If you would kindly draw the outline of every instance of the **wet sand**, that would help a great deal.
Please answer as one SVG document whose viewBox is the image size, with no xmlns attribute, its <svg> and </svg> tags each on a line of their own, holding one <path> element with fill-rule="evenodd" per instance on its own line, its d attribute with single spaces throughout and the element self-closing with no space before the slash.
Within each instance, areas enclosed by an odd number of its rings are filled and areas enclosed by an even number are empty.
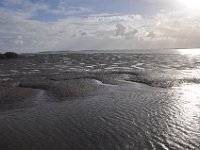
<svg viewBox="0 0 200 150">
<path fill-rule="evenodd" d="M 200 112 L 199 93 L 200 86 L 199 67 L 200 69 L 199 57 L 193 57 L 182 55 L 172 54 L 110 54 L 88 54 L 69 53 L 65 54 L 39 54 L 23 55 L 16 59 L 0 61 L 0 149 L 7 150 L 19 149 L 24 150 L 29 149 L 36 150 L 64 150 L 68 149 L 83 150 L 94 149 L 101 150 L 106 149 L 110 150 L 143 149 L 157 149 L 161 150 L 172 149 L 198 149 L 200 146 L 199 140 L 200 136 L 199 116 Z"/>
</svg>

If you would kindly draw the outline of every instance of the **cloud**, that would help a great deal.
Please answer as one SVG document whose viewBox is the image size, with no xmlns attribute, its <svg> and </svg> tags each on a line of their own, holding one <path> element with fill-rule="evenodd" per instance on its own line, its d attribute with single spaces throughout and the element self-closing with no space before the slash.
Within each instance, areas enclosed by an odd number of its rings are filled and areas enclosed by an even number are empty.
<svg viewBox="0 0 200 150">
<path fill-rule="evenodd" d="M 135 14 L 124 14 L 100 13 L 96 13 L 89 9 L 82 7 L 70 7 L 68 10 L 61 5 L 51 8 L 48 4 L 40 3 L 32 3 L 31 1 L 17 0 L 9 0 L 7 1 L 3 1 L 5 6 L 22 5 L 23 9 L 15 10 L 3 8 L 0 8 L 0 52 L 11 50 L 19 52 L 28 52 L 65 50 L 90 49 L 122 49 L 145 48 L 161 48 L 184 47 L 188 48 L 191 47 L 200 47 L 199 38 L 200 40 L 200 24 L 199 26 L 200 17 L 197 15 L 190 16 L 187 11 L 170 11 L 172 12 L 162 11 L 152 16 L 147 16 Z M 51 14 L 66 14 L 64 18 L 55 20 L 50 22 L 46 21 L 33 20 L 32 17 L 37 14 L 41 10 Z M 83 12 L 88 12 L 92 13 L 84 17 L 78 16 L 74 16 L 71 14 L 77 14 Z M 148 2 L 153 2 L 155 1 L 148 0 Z"/>
<path fill-rule="evenodd" d="M 132 26 L 125 26 L 121 24 L 118 23 L 116 26 L 116 31 L 115 36 L 127 39 L 130 39 L 135 38 L 137 33 L 138 33 L 138 30 L 133 28 Z"/>
<path fill-rule="evenodd" d="M 41 1 L 32 2 L 31 0 L 2 0 L 0 3 L 3 7 L 0 7 L 0 10 L 3 12 L 10 12 L 14 14 L 16 14 L 25 15 L 22 17 L 31 18 L 40 18 L 41 13 L 45 13 L 47 15 L 51 16 L 55 15 L 56 16 L 60 16 L 58 15 L 65 17 L 71 15 L 86 14 L 94 11 L 91 9 L 79 6 L 67 6 L 66 2 L 65 0 L 65 4 L 63 1 L 59 1 L 55 2 L 56 4 L 52 6 L 51 3 L 45 3 Z M 44 17 L 41 18 L 45 19 Z M 58 17 L 57 17 L 58 19 L 60 18 Z"/>
<path fill-rule="evenodd" d="M 116 27 L 116 36 L 123 36 L 127 31 L 125 30 L 127 30 L 125 26 L 121 24 L 117 24 Z"/>
<path fill-rule="evenodd" d="M 82 36 L 86 36 L 88 34 L 86 32 L 82 32 L 81 34 Z"/>
<path fill-rule="evenodd" d="M 46 11 L 50 10 L 49 9 L 49 5 L 44 3 L 39 2 L 35 3 L 34 3 L 29 0 L 2 0 L 1 5 L 5 7 L 1 7 L 1 10 L 8 12 L 12 12 L 13 14 L 18 13 L 24 14 L 24 17 L 26 13 L 26 16 L 31 17 L 36 14 L 37 14 L 37 12 L 41 10 Z"/>
<path fill-rule="evenodd" d="M 7 6 L 10 5 L 17 5 L 21 4 L 25 2 L 25 0 L 2 0 L 2 3 Z"/>
</svg>

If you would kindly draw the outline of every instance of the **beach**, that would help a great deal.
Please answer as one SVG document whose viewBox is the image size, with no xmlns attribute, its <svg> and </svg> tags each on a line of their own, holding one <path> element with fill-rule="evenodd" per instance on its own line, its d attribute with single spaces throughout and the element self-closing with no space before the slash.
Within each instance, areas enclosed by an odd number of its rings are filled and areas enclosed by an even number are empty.
<svg viewBox="0 0 200 150">
<path fill-rule="evenodd" d="M 101 52 L 65 52 L 59 53 L 45 53 L 21 54 L 18 59 L 0 60 L 0 149 L 8 150 L 15 149 L 35 149 L 39 150 L 50 149 L 54 150 L 59 149 L 83 150 L 92 149 L 106 150 L 147 149 L 198 149 L 200 146 L 199 137 L 200 139 L 200 104 L 198 91 L 200 90 L 200 84 L 199 70 L 200 68 L 199 55 L 194 56 L 175 53 L 115 53 L 109 52 L 105 53 Z"/>
</svg>

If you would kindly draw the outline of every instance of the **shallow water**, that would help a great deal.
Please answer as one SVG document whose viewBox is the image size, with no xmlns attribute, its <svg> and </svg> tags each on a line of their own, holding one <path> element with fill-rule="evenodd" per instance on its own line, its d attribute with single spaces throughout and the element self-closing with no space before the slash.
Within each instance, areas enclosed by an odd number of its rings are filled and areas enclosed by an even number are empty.
<svg viewBox="0 0 200 150">
<path fill-rule="evenodd" d="M 0 149 L 7 150 L 19 149 L 24 150 L 31 149 L 36 150 L 63 150 L 118 150 L 132 150 L 151 149 L 160 150 L 175 149 L 193 150 L 200 149 L 200 95 L 199 74 L 200 60 L 198 55 L 162 54 L 99 54 L 44 54 L 28 56 L 7 62 L 1 61 L 1 83 L 6 84 L 5 78 L 9 78 L 12 82 L 16 82 L 25 78 L 43 76 L 53 77 L 57 79 L 64 78 L 69 71 L 74 73 L 71 78 L 74 76 L 82 76 L 83 72 L 93 73 L 112 72 L 123 73 L 124 78 L 129 82 L 121 84 L 113 84 L 102 81 L 105 89 L 86 96 L 70 97 L 54 97 L 46 90 L 41 88 L 40 92 L 29 101 L 33 105 L 27 106 L 28 101 L 12 104 L 5 104 L 0 107 Z M 137 78 L 134 76 L 128 77 L 133 73 Z"/>
</svg>

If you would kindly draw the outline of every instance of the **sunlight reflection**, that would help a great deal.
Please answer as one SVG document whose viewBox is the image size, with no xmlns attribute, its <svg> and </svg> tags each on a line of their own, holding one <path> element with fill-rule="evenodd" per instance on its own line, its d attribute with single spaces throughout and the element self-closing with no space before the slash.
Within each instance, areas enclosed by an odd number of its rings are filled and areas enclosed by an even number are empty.
<svg viewBox="0 0 200 150">
<path fill-rule="evenodd" d="M 200 55 L 200 49 L 181 49 L 177 51 L 181 52 L 180 53 L 180 54 L 185 55 Z"/>
<path fill-rule="evenodd" d="M 150 32 L 146 31 L 144 34 L 145 37 L 148 37 L 150 34 Z"/>
<path fill-rule="evenodd" d="M 181 116 L 183 125 L 190 129 L 192 130 L 190 131 L 194 131 L 196 132 L 200 130 L 200 126 L 199 122 L 200 116 L 200 95 L 199 90 L 200 92 L 200 85 L 196 84 L 183 84 L 180 89 L 181 91 L 180 102 L 178 107 L 182 110 L 181 112 Z"/>
</svg>

